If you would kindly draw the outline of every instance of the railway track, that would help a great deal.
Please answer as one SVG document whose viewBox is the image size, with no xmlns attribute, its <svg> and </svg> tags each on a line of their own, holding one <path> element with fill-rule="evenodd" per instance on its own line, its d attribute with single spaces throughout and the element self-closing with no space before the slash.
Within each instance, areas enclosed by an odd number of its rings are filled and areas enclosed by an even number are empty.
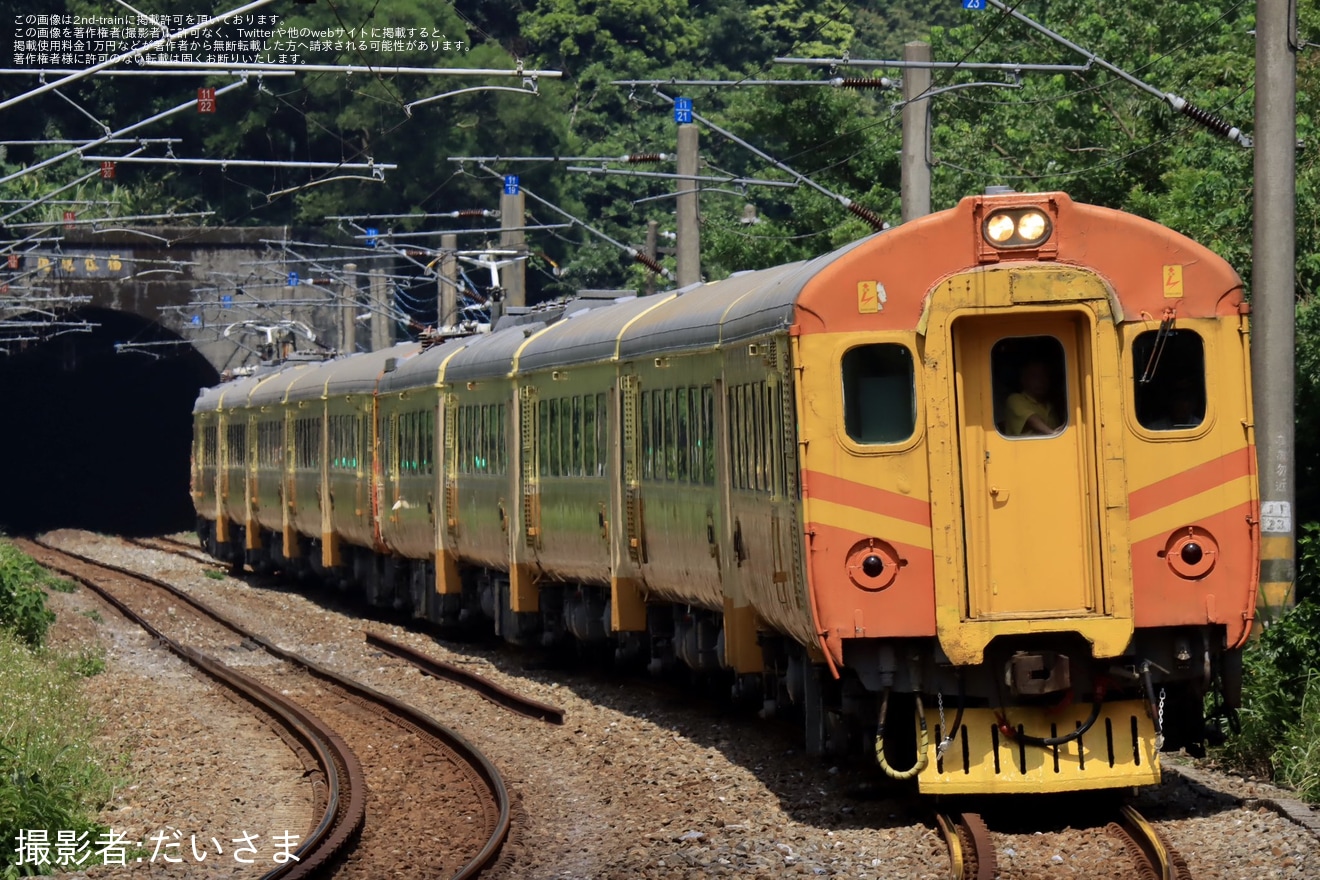
<svg viewBox="0 0 1320 880">
<path fill-rule="evenodd" d="M 473 691 L 489 701 L 517 714 L 558 725 L 564 724 L 564 711 L 560 708 L 522 695 L 508 689 L 489 679 L 453 664 L 430 657 L 396 641 L 371 633 L 364 633 L 367 643 L 405 662 L 430 676 L 454 683 Z M 166 552 L 212 567 L 217 563 L 189 543 L 166 537 L 147 539 L 122 539 L 133 545 L 160 552 Z"/>
<path fill-rule="evenodd" d="M 435 834 L 415 835 L 428 841 L 407 856 L 411 866 L 429 876 L 474 877 L 495 862 L 511 827 L 509 794 L 495 766 L 464 738 L 409 706 L 270 643 L 172 585 L 151 576 L 32 541 L 15 542 L 40 563 L 87 586 L 184 659 L 242 695 L 275 720 L 318 781 L 313 788 L 319 818 L 291 861 L 266 877 L 319 877 L 331 869 L 341 878 L 380 876 L 381 867 L 399 861 L 398 825 L 408 821 L 434 823 L 438 817 L 453 815 L 448 838 L 435 844 Z M 188 631 L 187 642 L 210 641 L 222 651 L 259 646 L 281 662 L 249 677 L 177 637 L 180 630 Z M 355 755 L 359 752 L 378 757 L 364 767 Z M 406 757 L 407 766 L 394 765 L 390 758 Z M 179 602 L 189 613 L 175 617 Z"/>
<path fill-rule="evenodd" d="M 1151 823 L 1130 806 L 1122 805 L 1111 821 L 1102 827 L 1104 832 L 1113 837 L 1133 862 L 1131 870 L 1117 871 L 1115 875 L 1146 880 L 1193 880 L 1185 861 Z M 949 849 L 952 880 L 994 880 L 1002 876 L 998 869 L 998 857 L 991 832 L 980 814 L 967 812 L 936 813 L 936 823 Z"/>
</svg>

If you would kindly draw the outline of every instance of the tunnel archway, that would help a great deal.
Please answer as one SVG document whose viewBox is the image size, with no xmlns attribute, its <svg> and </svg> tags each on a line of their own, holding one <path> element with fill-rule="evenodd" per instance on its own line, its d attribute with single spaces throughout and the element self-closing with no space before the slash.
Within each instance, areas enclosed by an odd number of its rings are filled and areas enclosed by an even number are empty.
<svg viewBox="0 0 1320 880">
<path fill-rule="evenodd" d="M 189 490 L 191 411 L 199 390 L 220 381 L 216 370 L 195 348 L 173 332 L 139 315 L 86 307 L 61 318 L 93 323 L 91 332 L 67 333 L 21 347 L 12 343 L 0 358 L 0 469 L 0 530 L 17 535 L 58 528 L 79 528 L 133 535 L 154 534 L 190 528 L 195 521 Z M 117 350 L 116 343 L 181 343 Z"/>
</svg>

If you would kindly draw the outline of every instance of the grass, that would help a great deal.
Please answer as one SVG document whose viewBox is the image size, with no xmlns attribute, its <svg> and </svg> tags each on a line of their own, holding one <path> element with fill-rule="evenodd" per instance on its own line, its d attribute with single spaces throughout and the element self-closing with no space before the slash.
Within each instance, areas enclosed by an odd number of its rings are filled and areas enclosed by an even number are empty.
<svg viewBox="0 0 1320 880">
<path fill-rule="evenodd" d="M 42 588 L 65 590 L 64 582 L 50 573 L 8 541 L 0 539 L 0 629 L 7 630 L 31 646 L 40 645 L 56 616 L 45 607 L 45 594 Z"/>
<path fill-rule="evenodd" d="M 110 798 L 114 784 L 105 759 L 91 744 L 97 730 L 81 692 L 81 678 L 104 666 L 104 659 L 90 655 L 63 657 L 47 649 L 31 647 L 12 633 L 0 631 L 0 729 L 0 842 L 0 877 L 9 878 L 46 872 L 50 869 L 18 864 L 14 843 L 21 829 L 46 829 L 53 844 L 58 831 L 88 832 L 93 841 L 105 830 L 94 821 L 98 810 Z"/>
<path fill-rule="evenodd" d="M 20 864 L 16 843 L 20 831 L 44 830 L 53 847 L 61 832 L 86 833 L 93 842 L 106 830 L 95 821 L 98 810 L 110 799 L 114 785 L 104 756 L 92 745 L 98 729 L 82 694 L 82 680 L 105 670 L 105 658 L 99 650 L 85 650 L 68 656 L 41 646 L 55 616 L 46 606 L 46 591 L 72 592 L 74 585 L 47 572 L 9 542 L 0 538 L 0 880 L 50 872 L 51 865 Z"/>
<path fill-rule="evenodd" d="M 1217 757 L 1244 773 L 1270 779 L 1295 790 L 1304 801 L 1320 805 L 1320 602 L 1307 598 L 1274 622 L 1244 653 L 1243 705 L 1239 714 L 1240 730 L 1231 735 Z"/>
</svg>

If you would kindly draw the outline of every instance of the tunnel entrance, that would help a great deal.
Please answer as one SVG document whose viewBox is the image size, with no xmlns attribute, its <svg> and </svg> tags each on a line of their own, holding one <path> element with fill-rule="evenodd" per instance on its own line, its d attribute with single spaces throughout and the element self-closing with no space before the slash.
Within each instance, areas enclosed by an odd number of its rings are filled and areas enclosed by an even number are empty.
<svg viewBox="0 0 1320 880">
<path fill-rule="evenodd" d="M 177 342 L 180 336 L 136 314 L 88 308 L 63 316 L 62 320 L 85 320 L 95 325 L 91 332 L 68 333 L 39 342 L 10 344 L 6 355 L 0 349 L 0 480 L 0 530 L 13 534 L 26 534 L 57 528 L 78 528 L 132 535 L 157 534 L 191 528 L 196 521 L 189 493 L 191 411 L 199 390 L 220 380 L 213 366 L 190 344 L 180 344 L 116 350 L 116 343 Z"/>
</svg>

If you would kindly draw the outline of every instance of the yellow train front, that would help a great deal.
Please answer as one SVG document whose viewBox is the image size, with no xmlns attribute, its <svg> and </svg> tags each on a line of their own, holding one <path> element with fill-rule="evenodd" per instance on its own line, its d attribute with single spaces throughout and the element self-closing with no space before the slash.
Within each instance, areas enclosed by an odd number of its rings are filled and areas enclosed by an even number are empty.
<svg viewBox="0 0 1320 880">
<path fill-rule="evenodd" d="M 1042 792 L 1158 783 L 1160 747 L 1201 747 L 1206 694 L 1232 712 L 1240 689 L 1239 650 L 1251 630 L 1259 555 L 1246 310 L 1237 274 L 1206 248 L 1142 218 L 1074 202 L 1058 193 L 984 195 L 806 262 L 739 274 L 714 284 L 619 302 L 587 298 L 511 319 L 483 334 L 312 365 L 290 365 L 205 393 L 197 405 L 194 487 L 202 538 L 221 557 L 326 578 L 371 600 L 449 623 L 484 621 L 511 642 L 550 644 L 575 638 L 660 669 L 678 664 L 733 680 L 734 692 L 772 713 L 794 705 L 811 751 L 863 749 L 890 775 L 930 793 Z"/>
<path fill-rule="evenodd" d="M 904 225 L 836 258 L 801 293 L 794 355 L 799 374 L 804 526 L 822 652 L 831 667 L 848 669 L 870 696 L 880 694 L 878 755 L 891 776 L 916 776 L 922 791 L 936 793 L 1061 791 L 1159 782 L 1158 747 L 1199 749 L 1204 739 L 1203 697 L 1213 689 L 1231 712 L 1240 690 L 1240 649 L 1252 625 L 1259 553 L 1246 308 L 1237 274 L 1209 250 L 1142 218 L 1075 203 L 1061 193 L 967 198 L 957 208 Z"/>
</svg>

